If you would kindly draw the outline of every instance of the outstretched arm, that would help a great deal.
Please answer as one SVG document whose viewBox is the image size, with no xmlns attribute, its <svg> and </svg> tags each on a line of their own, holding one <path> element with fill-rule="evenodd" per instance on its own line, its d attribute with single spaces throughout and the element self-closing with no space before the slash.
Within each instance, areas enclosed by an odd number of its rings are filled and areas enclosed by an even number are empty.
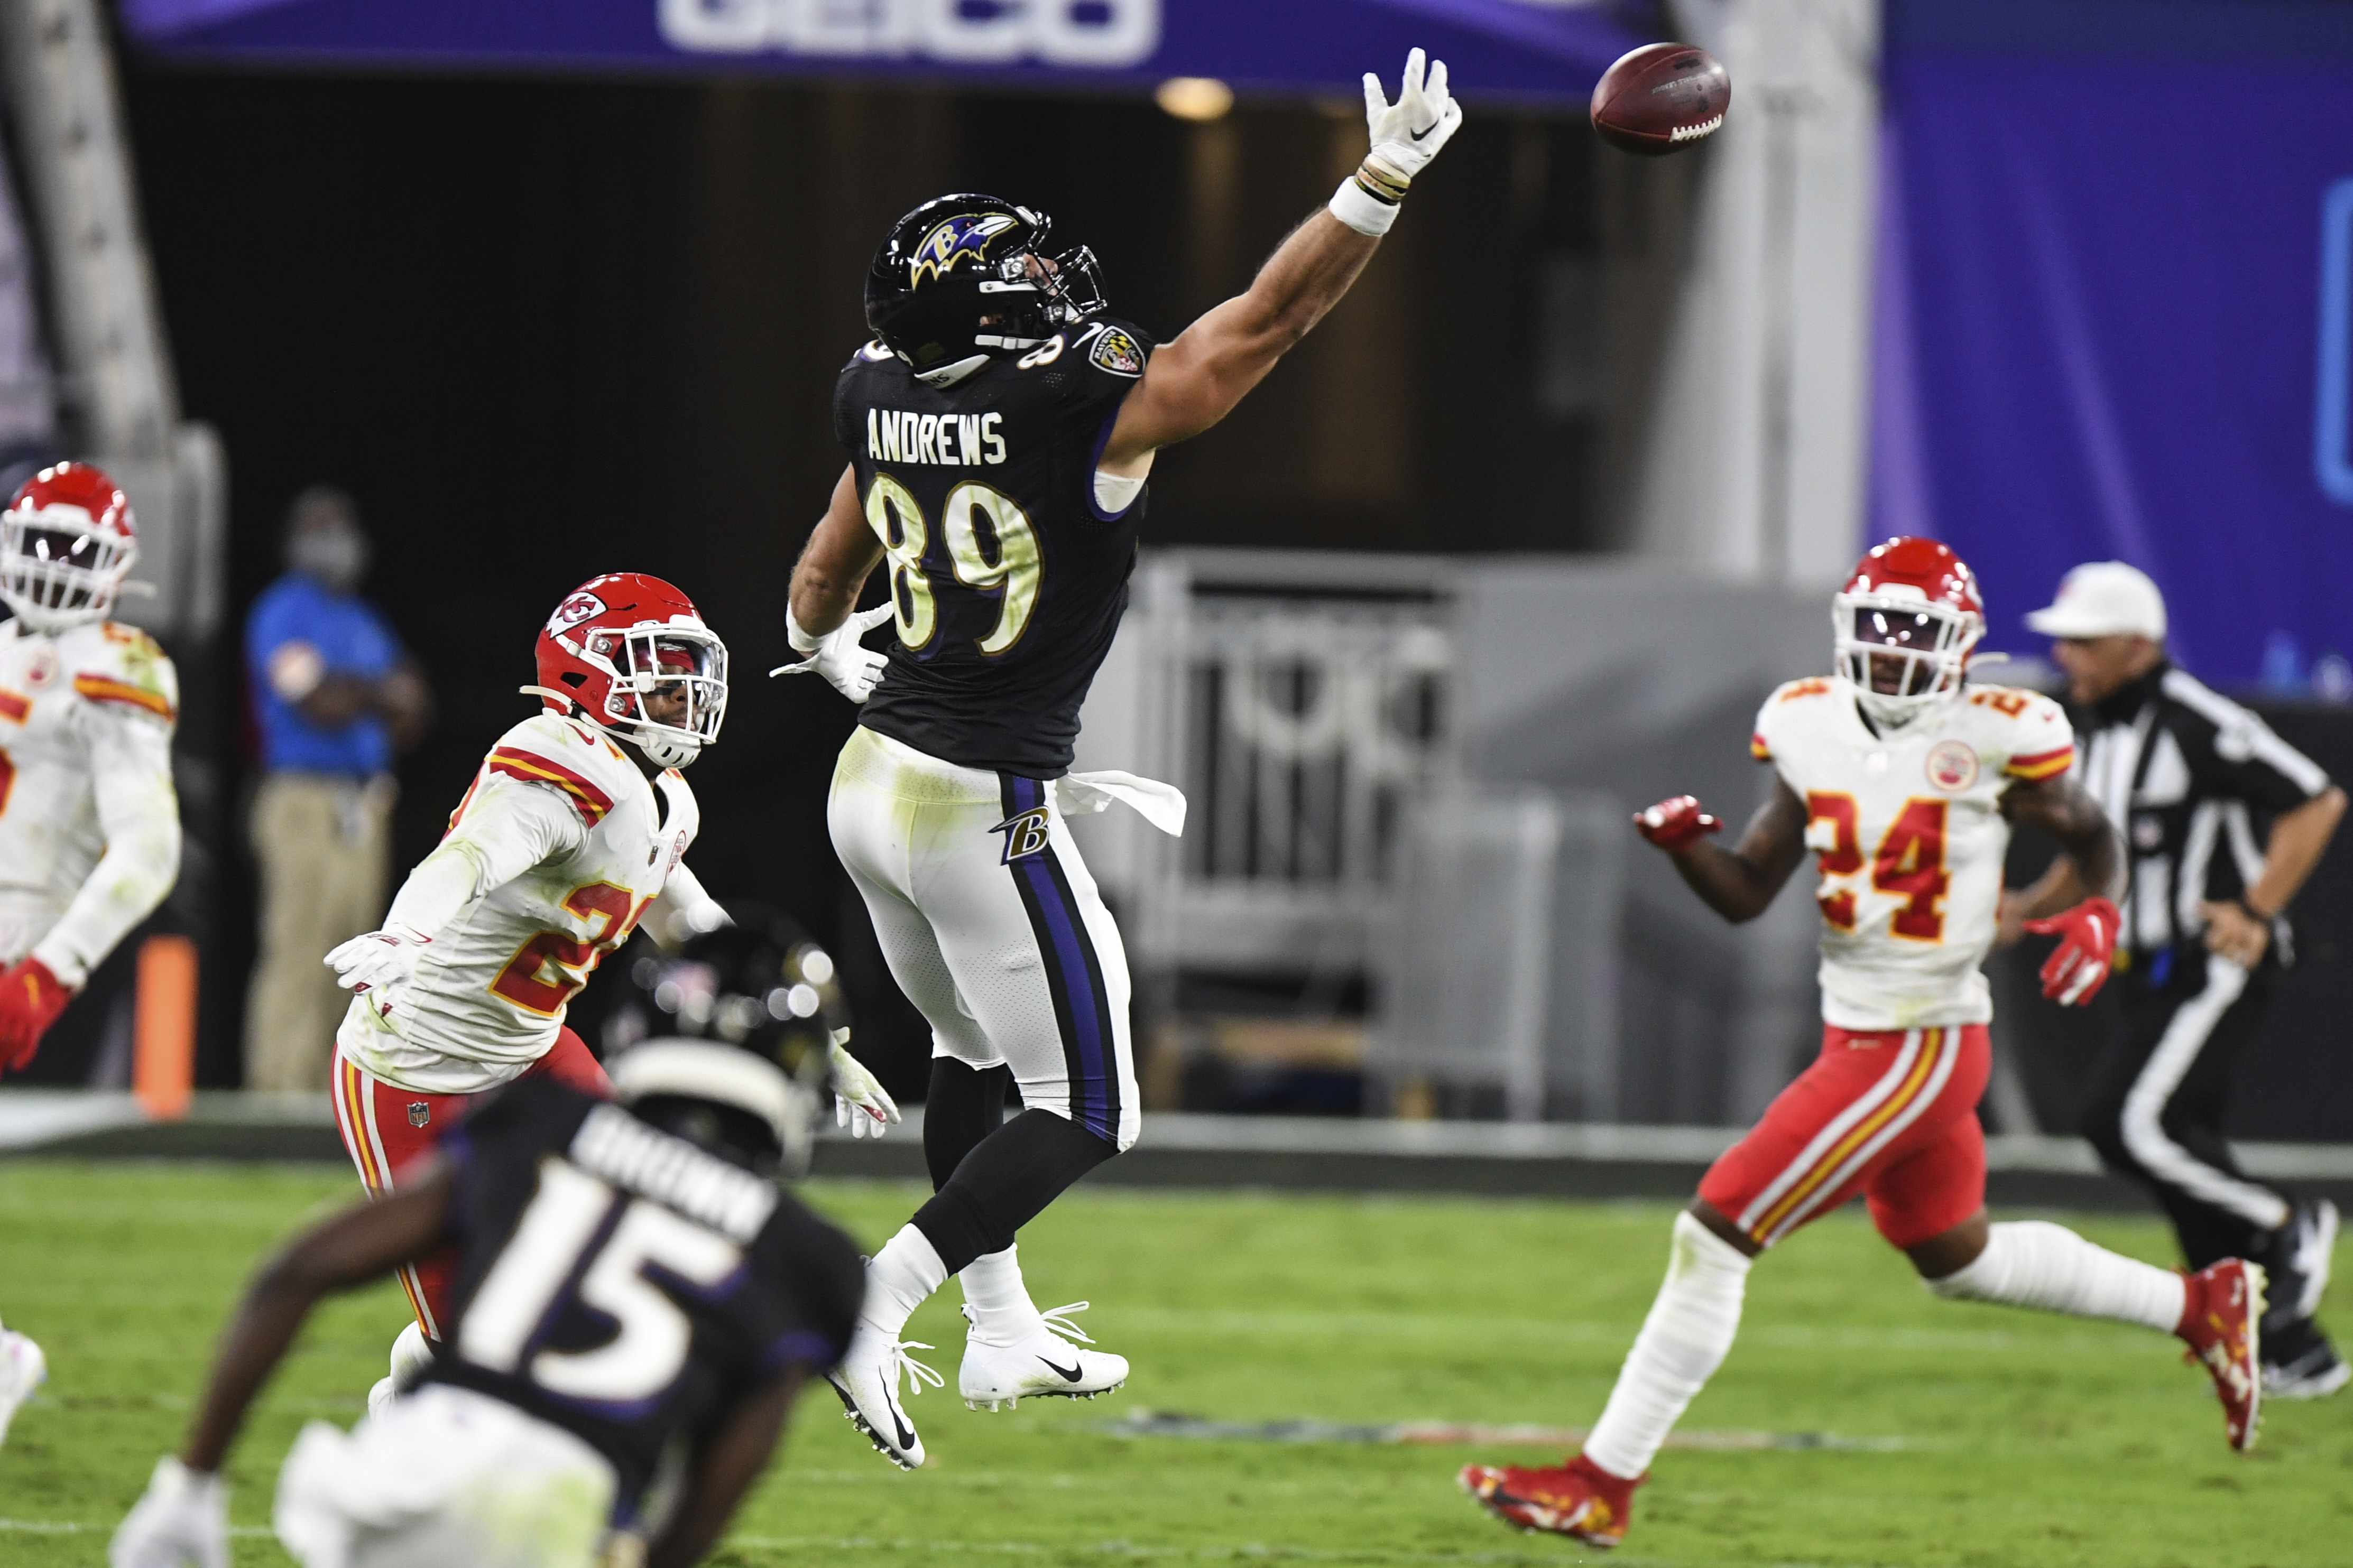
<svg viewBox="0 0 2353 1568">
<path fill-rule="evenodd" d="M 287 1350 L 308 1313 L 320 1297 L 377 1279 L 405 1262 L 424 1255 L 445 1239 L 455 1185 L 450 1166 L 438 1155 L 391 1196 L 353 1205 L 293 1242 L 255 1279 L 222 1341 L 211 1381 L 179 1458 L 191 1471 L 216 1472 L 258 1390 Z"/>
<path fill-rule="evenodd" d="M 1142 477 L 1158 448 L 1200 434 L 1225 417 L 1339 300 L 1361 272 L 1394 217 L 1411 180 L 1437 153 L 1461 121 L 1461 110 L 1451 99 L 1442 61 L 1423 71 L 1422 51 L 1409 53 L 1398 103 L 1389 105 L 1371 75 L 1365 81 L 1371 153 L 1327 206 L 1296 227 L 1263 265 L 1247 292 L 1213 309 L 1152 355 L 1143 378 L 1126 398 L 1098 466 L 1101 470 L 1120 477 Z"/>
<path fill-rule="evenodd" d="M 1704 837 L 1721 825 L 1703 814 L 1695 798 L 1685 796 L 1655 806 L 1635 817 L 1639 831 L 1669 853 L 1680 876 L 1710 908 L 1727 921 L 1743 924 L 1767 908 L 1802 859 L 1805 848 L 1806 806 L 1785 784 L 1777 778 L 1773 795 L 1756 811 L 1737 844 L 1727 852 Z"/>
</svg>

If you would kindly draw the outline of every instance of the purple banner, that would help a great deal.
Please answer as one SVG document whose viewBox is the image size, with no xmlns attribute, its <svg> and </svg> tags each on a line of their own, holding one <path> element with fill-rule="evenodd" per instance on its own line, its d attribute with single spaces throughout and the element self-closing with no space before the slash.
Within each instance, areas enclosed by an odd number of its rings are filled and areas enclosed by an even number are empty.
<svg viewBox="0 0 2353 1568">
<path fill-rule="evenodd" d="M 1651 16 L 1650 6 L 1544 0 L 119 0 L 126 29 L 142 50 L 163 58 L 355 66 L 746 72 L 949 78 L 1034 86 L 1152 86 L 1171 76 L 1219 77 L 1243 91 L 1354 93 L 1364 70 L 1393 77 L 1410 46 L 1447 61 L 1457 90 L 1464 98 L 1581 104 L 1609 61 L 1651 36 L 1622 17 Z"/>
<path fill-rule="evenodd" d="M 1890 6 L 1873 366 L 1871 515 L 1875 534 L 1922 532 L 1948 541 L 1983 577 L 1992 625 L 1989 647 L 2042 651 L 2021 621 L 2077 562 L 2121 558 L 2152 574 L 2168 596 L 2177 651 L 2207 679 L 2340 695 L 2352 687 L 2353 623 L 2337 590 L 2353 578 L 2353 7 L 2316 42 L 2309 7 L 2179 4 L 2158 8 L 2173 31 L 2134 26 L 2145 12 L 2109 5 L 2109 31 L 2054 39 L 2039 31 L 2042 5 L 1961 3 Z M 2234 105 L 2295 105 L 2294 132 L 2266 136 L 2241 129 Z M 1989 18 L 2016 23 L 2010 36 L 1986 37 Z"/>
</svg>

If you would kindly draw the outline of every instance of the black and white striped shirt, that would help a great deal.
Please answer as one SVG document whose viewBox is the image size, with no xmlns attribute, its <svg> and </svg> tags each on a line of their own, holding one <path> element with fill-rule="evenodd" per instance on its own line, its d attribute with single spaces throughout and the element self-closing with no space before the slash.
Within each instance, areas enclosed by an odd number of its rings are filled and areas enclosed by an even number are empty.
<svg viewBox="0 0 2353 1568">
<path fill-rule="evenodd" d="M 2237 898 L 2262 872 L 2269 819 L 2326 792 L 2332 783 L 2321 768 L 2279 738 L 2259 716 L 2168 664 L 2162 664 L 2076 720 L 2083 760 L 2080 780 L 2124 836 L 2131 878 L 2124 903 L 2124 946 L 2142 956 L 2194 940 L 2203 929 L 2197 904 Z"/>
</svg>

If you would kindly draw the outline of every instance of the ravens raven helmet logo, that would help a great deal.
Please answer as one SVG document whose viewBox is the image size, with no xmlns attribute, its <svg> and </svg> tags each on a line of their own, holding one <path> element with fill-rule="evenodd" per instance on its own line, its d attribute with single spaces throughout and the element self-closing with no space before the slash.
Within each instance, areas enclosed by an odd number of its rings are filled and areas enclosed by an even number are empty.
<svg viewBox="0 0 2353 1568">
<path fill-rule="evenodd" d="M 953 216 L 934 226 L 916 246 L 910 262 L 910 287 L 921 287 L 927 279 L 944 276 L 968 257 L 976 266 L 986 260 L 990 244 L 1001 236 L 1019 226 L 1018 219 L 1008 213 L 966 213 Z"/>
</svg>

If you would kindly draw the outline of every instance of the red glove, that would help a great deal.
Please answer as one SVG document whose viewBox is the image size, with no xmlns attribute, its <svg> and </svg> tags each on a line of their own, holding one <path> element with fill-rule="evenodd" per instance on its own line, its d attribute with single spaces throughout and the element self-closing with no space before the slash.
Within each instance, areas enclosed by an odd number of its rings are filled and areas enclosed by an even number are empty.
<svg viewBox="0 0 2353 1568">
<path fill-rule="evenodd" d="M 2055 916 L 2023 922 L 2023 930 L 2039 934 L 2059 935 L 2063 939 L 2040 971 L 2043 996 L 2064 1005 L 2087 1005 L 2107 979 L 2121 921 L 2119 910 L 2105 898 L 2094 897 Z"/>
<path fill-rule="evenodd" d="M 53 1024 L 75 994 L 37 958 L 28 957 L 0 973 L 0 1071 L 20 1069 L 30 1062 L 46 1030 Z"/>
<path fill-rule="evenodd" d="M 1722 821 L 1705 813 L 1695 796 L 1686 795 L 1666 799 L 1633 816 L 1634 826 L 1644 838 L 1672 854 L 1686 850 L 1705 835 L 1722 830 Z"/>
</svg>

